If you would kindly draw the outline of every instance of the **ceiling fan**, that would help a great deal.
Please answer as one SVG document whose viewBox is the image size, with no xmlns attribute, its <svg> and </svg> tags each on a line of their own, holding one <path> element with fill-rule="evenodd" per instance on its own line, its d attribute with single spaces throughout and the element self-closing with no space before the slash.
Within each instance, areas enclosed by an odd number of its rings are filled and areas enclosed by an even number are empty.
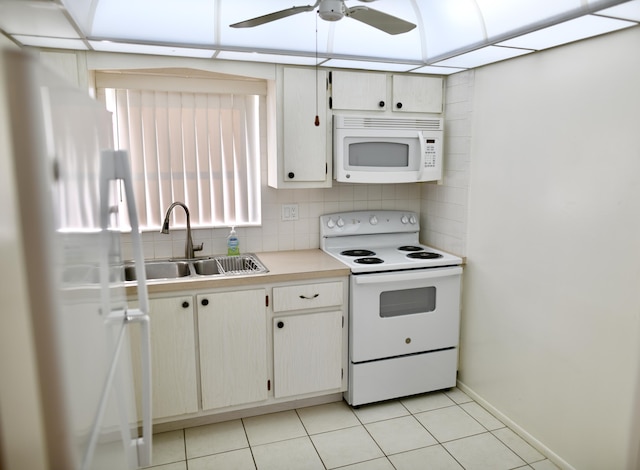
<svg viewBox="0 0 640 470">
<path fill-rule="evenodd" d="M 254 27 L 300 13 L 313 11 L 318 7 L 318 15 L 323 19 L 327 21 L 337 21 L 347 16 L 392 35 L 404 33 L 414 29 L 416 25 L 399 18 L 365 6 L 359 6 L 347 7 L 344 0 L 317 0 L 314 5 L 301 6 L 297 6 L 240 22 L 230 25 L 230 27 L 237 28 L 241 28 Z M 359 0 L 367 3 L 375 0 Z"/>
</svg>

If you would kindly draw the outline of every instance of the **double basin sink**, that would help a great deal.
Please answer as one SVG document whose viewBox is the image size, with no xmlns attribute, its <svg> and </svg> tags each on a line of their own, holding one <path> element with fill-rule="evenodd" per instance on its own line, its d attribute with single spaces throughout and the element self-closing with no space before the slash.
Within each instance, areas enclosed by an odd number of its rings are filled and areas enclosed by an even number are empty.
<svg viewBox="0 0 640 470">
<path fill-rule="evenodd" d="M 145 271 L 147 280 L 166 279 L 174 279 L 204 276 L 223 276 L 249 274 L 259 274 L 269 272 L 255 254 L 242 254 L 235 256 L 215 256 L 204 258 L 172 260 L 153 260 L 145 262 Z M 131 263 L 124 266 L 124 281 L 136 281 L 136 275 L 135 266 Z"/>
</svg>

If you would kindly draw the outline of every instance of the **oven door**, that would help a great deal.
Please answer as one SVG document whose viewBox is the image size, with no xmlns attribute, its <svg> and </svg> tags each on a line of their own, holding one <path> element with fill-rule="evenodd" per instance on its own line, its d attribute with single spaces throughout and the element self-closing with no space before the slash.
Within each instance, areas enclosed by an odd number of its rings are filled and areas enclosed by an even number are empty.
<svg viewBox="0 0 640 470">
<path fill-rule="evenodd" d="M 456 347 L 459 339 L 461 267 L 450 267 L 355 275 L 351 275 L 350 322 L 350 360 L 354 363 Z"/>
</svg>

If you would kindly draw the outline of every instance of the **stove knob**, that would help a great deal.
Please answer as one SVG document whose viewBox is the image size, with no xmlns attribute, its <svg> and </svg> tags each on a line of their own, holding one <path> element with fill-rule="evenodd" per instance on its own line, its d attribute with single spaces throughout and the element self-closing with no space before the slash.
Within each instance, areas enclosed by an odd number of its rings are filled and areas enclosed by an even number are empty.
<svg viewBox="0 0 640 470">
<path fill-rule="evenodd" d="M 401 218 L 402 225 L 403 224 L 407 224 L 409 221 L 408 217 L 405 215 L 404 214 Z"/>
<path fill-rule="evenodd" d="M 328 228 L 334 228 L 336 224 L 335 223 L 335 222 L 331 217 L 327 223 Z"/>
<path fill-rule="evenodd" d="M 370 224 L 372 225 L 376 225 L 378 222 L 378 220 L 376 216 L 374 215 L 372 215 L 369 220 Z"/>
<path fill-rule="evenodd" d="M 339 227 L 343 227 L 345 224 L 344 220 L 340 217 L 339 218 L 337 221 L 336 225 Z"/>
<path fill-rule="evenodd" d="M 412 224 L 416 224 L 417 222 L 417 221 L 416 217 L 412 215 L 411 217 L 410 215 L 409 222 Z"/>
</svg>

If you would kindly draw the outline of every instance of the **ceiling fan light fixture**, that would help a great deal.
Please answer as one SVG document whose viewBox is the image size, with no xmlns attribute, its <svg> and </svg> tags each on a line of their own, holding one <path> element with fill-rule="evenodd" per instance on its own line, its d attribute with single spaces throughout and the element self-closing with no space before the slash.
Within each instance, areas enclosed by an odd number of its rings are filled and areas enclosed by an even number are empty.
<svg viewBox="0 0 640 470">
<path fill-rule="evenodd" d="M 342 0 L 324 0 L 320 2 L 318 12 L 319 16 L 324 20 L 329 21 L 337 21 L 343 18 L 345 14 L 345 8 L 344 4 Z"/>
</svg>

